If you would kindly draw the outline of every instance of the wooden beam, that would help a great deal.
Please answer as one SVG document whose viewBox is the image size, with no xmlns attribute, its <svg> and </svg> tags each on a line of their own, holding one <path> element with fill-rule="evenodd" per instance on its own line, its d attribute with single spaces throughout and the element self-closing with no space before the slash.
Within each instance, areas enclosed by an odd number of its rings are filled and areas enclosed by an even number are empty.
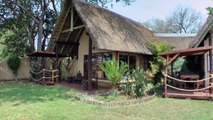
<svg viewBox="0 0 213 120">
<path fill-rule="evenodd" d="M 65 30 L 62 31 L 62 33 L 71 32 L 74 30 L 76 30 L 84 27 L 84 25 L 79 25 L 81 26 L 76 26 L 76 27 Z"/>
<path fill-rule="evenodd" d="M 206 52 L 201 52 L 190 54 L 193 55 L 201 55 L 206 53 L 207 52 L 209 51 L 204 51 Z"/>
<path fill-rule="evenodd" d="M 67 37 L 66 37 L 65 41 L 69 41 L 68 40 L 72 32 L 69 32 Z M 60 52 L 61 53 L 62 53 L 65 47 L 66 46 L 63 46 Z"/>
<path fill-rule="evenodd" d="M 72 30 L 70 29 L 66 29 L 68 30 L 64 30 L 60 33 L 72 32 Z"/>
<path fill-rule="evenodd" d="M 88 48 L 89 46 L 88 55 L 88 90 L 91 91 L 92 89 L 92 40 L 90 36 L 89 38 L 89 44 Z"/>
<path fill-rule="evenodd" d="M 211 65 L 213 65 L 212 61 L 213 62 L 212 52 L 213 54 L 212 50 L 213 49 L 209 50 L 209 54 L 210 68 L 210 74 L 213 74 L 213 66 Z M 209 31 L 209 37 L 208 35 L 209 39 L 209 46 L 212 46 L 212 31 Z M 209 90 L 210 94 L 212 94 L 213 93 L 212 89 Z M 209 82 L 210 82 L 211 85 L 212 82 L 212 77 Z"/>
<path fill-rule="evenodd" d="M 85 29 L 81 29 L 76 36 L 75 42 L 76 41 L 78 41 L 78 44 L 80 41 L 79 40 L 84 30 Z M 74 47 L 73 45 L 71 50 L 71 47 L 69 53 L 70 55 L 71 53 L 71 52 Z M 81 44 L 79 44 L 79 45 L 80 45 Z"/>
<path fill-rule="evenodd" d="M 84 28 L 84 25 L 80 25 L 73 28 L 75 30 L 82 28 Z"/>
<path fill-rule="evenodd" d="M 62 25 L 59 31 L 59 34 L 55 40 L 56 41 L 58 41 L 60 34 L 63 28 L 65 22 L 67 18 L 69 11 L 70 13 L 71 6 L 69 6 L 68 11 L 67 11 L 63 20 Z"/>
<path fill-rule="evenodd" d="M 78 42 L 66 41 L 56 41 L 57 44 L 68 45 L 75 45 L 79 46 L 79 43 Z"/>
<path fill-rule="evenodd" d="M 68 40 L 72 32 L 70 30 L 68 34 L 68 35 L 65 40 L 65 41 L 69 41 Z M 75 20 L 74 19 L 74 23 L 75 25 L 79 17 L 77 16 Z M 65 46 L 63 46 L 61 50 L 61 54 L 65 48 Z"/>
<path fill-rule="evenodd" d="M 176 55 L 167 62 L 167 66 L 168 65 L 174 61 L 176 59 L 177 59 L 180 53 L 177 53 Z M 168 58 L 168 55 L 167 56 Z"/>
<path fill-rule="evenodd" d="M 59 44 L 56 43 L 56 65 L 55 66 L 58 71 L 59 71 L 59 59 L 58 54 Z M 57 84 L 59 80 L 57 79 L 60 79 L 60 73 L 58 78 L 56 78 L 56 82 Z"/>
<path fill-rule="evenodd" d="M 164 96 L 166 99 L 167 95 L 167 81 L 168 77 L 167 79 L 168 71 L 168 67 L 169 55 L 167 55 L 166 62 L 166 66 L 165 70 L 166 68 L 165 72 L 164 85 Z"/>
<path fill-rule="evenodd" d="M 74 22 L 73 21 L 74 17 L 73 19 L 74 15 L 73 17 L 74 11 L 74 7 L 72 5 L 71 10 L 71 24 L 70 28 L 72 32 L 73 30 L 74 23 L 73 25 Z"/>
<path fill-rule="evenodd" d="M 190 94 L 178 93 L 179 91 L 177 93 L 171 92 L 172 93 L 168 92 L 167 95 L 167 97 L 176 98 L 189 98 L 196 99 L 200 99 L 205 100 L 203 99 L 207 100 L 210 100 L 212 97 L 207 93 L 203 92 L 203 94 L 202 95 L 196 94 Z"/>
<path fill-rule="evenodd" d="M 171 65 L 171 76 L 174 76 L 174 68 L 173 70 L 174 66 L 174 62 L 172 62 Z"/>
</svg>

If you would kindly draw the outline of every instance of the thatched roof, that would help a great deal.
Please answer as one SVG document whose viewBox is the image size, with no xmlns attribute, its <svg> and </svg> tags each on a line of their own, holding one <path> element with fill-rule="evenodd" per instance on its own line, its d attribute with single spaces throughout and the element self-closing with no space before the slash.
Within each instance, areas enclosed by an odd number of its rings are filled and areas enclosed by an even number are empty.
<svg viewBox="0 0 213 120">
<path fill-rule="evenodd" d="M 198 47 L 205 37 L 209 31 L 210 30 L 213 28 L 213 15 L 209 15 L 205 23 L 202 27 L 198 32 L 194 39 L 190 44 L 189 46 L 190 48 L 197 47 Z"/>
<path fill-rule="evenodd" d="M 190 42 L 192 42 L 194 38 L 195 34 L 175 34 L 155 33 L 154 35 L 158 41 L 164 42 L 169 45 L 175 48 L 175 50 L 185 49 L 189 47 Z"/>
<path fill-rule="evenodd" d="M 56 57 L 56 53 L 55 52 L 43 51 L 36 51 L 38 52 L 34 52 L 27 55 L 27 56 L 32 57 L 46 57 L 55 58 Z M 59 58 L 68 57 L 67 55 L 58 54 L 58 56 Z"/>
<path fill-rule="evenodd" d="M 49 51 L 54 51 L 56 47 L 54 41 L 61 41 L 65 42 L 67 41 L 71 41 L 76 44 L 79 40 L 79 35 L 81 35 L 83 30 L 85 29 L 90 36 L 93 42 L 93 45 L 98 49 L 112 50 L 113 51 L 129 52 L 145 54 L 152 54 L 147 46 L 153 38 L 153 33 L 149 30 L 144 27 L 140 24 L 136 22 L 106 9 L 101 8 L 78 0 L 73 0 L 73 2 L 70 0 L 66 0 L 65 3 L 64 8 L 56 24 L 55 31 L 53 32 L 49 47 L 48 48 Z M 71 13 L 70 6 L 74 5 L 74 21 L 77 21 L 75 25 L 76 26 L 84 25 L 85 28 L 76 29 L 71 32 L 61 32 L 68 29 L 69 29 L 70 23 Z M 62 54 L 70 54 L 68 49 L 72 49 L 70 53 L 74 53 L 73 50 L 77 50 L 73 46 L 71 47 L 64 44 L 58 47 Z"/>
</svg>

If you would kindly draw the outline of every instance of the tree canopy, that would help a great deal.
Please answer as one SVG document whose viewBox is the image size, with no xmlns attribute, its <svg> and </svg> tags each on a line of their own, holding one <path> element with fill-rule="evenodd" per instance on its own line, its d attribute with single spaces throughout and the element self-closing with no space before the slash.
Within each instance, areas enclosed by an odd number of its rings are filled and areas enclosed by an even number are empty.
<svg viewBox="0 0 213 120">
<path fill-rule="evenodd" d="M 15 53 L 19 55 L 20 56 L 22 56 L 26 54 L 35 50 L 40 51 L 41 51 L 45 50 L 47 45 L 48 45 L 56 20 L 59 15 L 61 8 L 63 8 L 63 2 L 66 0 L 9 0 L 0 0 L 0 40 L 1 38 L 0 43 L 1 44 L 5 45 L 4 50 L 5 48 L 4 53 Z M 126 5 L 130 5 L 134 0 L 117 0 L 114 2 L 111 0 L 84 0 L 87 2 L 98 5 L 103 7 L 107 7 L 105 6 L 110 3 L 111 5 L 118 2 L 123 3 Z"/>
<path fill-rule="evenodd" d="M 178 6 L 172 14 L 165 20 L 157 19 L 153 19 L 144 23 L 143 24 L 147 27 L 152 29 L 153 31 L 163 33 L 195 33 L 198 31 L 202 24 L 202 17 L 200 13 L 195 10 L 195 9 L 183 6 Z"/>
<path fill-rule="evenodd" d="M 125 4 L 123 5 L 131 5 L 131 3 L 137 1 L 135 0 L 114 0 L 116 1 L 112 0 L 84 0 L 87 2 L 93 4 L 98 5 L 102 7 L 107 7 L 107 3 L 108 4 L 112 5 L 110 6 L 113 7 L 113 3 L 120 3 L 118 2 L 123 3 Z"/>
<path fill-rule="evenodd" d="M 11 52 L 11 48 L 15 50 L 12 50 L 17 53 L 16 50 L 20 50 L 23 52 L 18 52 L 19 55 L 30 52 L 36 49 L 39 50 L 44 50 L 47 42 L 49 39 L 54 26 L 54 24 L 58 15 L 59 10 L 57 9 L 56 8 L 57 4 L 55 0 L 41 0 L 43 1 L 37 0 L 30 1 L 26 0 L 0 0 L 0 12 L 1 10 L 0 19 L 1 19 L 0 26 L 0 32 L 1 34 L 5 34 L 5 36 L 2 42 L 6 45 L 6 50 L 8 50 L 8 52 Z M 29 47 L 31 49 L 29 50 L 22 50 L 20 49 L 25 49 Z"/>
<path fill-rule="evenodd" d="M 213 15 L 213 7 L 210 7 L 206 8 L 209 12 L 209 14 Z"/>
</svg>

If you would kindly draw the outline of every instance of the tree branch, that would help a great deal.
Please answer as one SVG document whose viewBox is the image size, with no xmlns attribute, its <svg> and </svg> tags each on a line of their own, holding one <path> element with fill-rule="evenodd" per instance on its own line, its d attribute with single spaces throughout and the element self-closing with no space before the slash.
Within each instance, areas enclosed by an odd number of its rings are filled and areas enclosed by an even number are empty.
<svg viewBox="0 0 213 120">
<path fill-rule="evenodd" d="M 11 3 L 5 2 L 8 0 L 3 0 L 3 1 L 8 8 L 11 8 L 9 9 L 13 12 L 14 16 L 18 16 L 18 14 L 17 14 L 14 6 L 14 8 L 9 4 Z"/>
<path fill-rule="evenodd" d="M 11 0 L 11 2 L 15 5 L 16 5 L 25 12 L 29 15 L 32 16 L 30 17 L 36 21 L 36 23 L 39 23 L 38 17 L 37 19 L 34 14 L 30 12 L 28 11 L 30 10 L 28 10 L 23 6 L 17 2 L 15 4 L 15 2 Z"/>
<path fill-rule="evenodd" d="M 54 1 L 56 0 L 51 0 L 53 7 L 54 10 L 56 14 L 56 16 L 58 16 L 58 12 L 56 8 L 55 2 Z"/>
</svg>

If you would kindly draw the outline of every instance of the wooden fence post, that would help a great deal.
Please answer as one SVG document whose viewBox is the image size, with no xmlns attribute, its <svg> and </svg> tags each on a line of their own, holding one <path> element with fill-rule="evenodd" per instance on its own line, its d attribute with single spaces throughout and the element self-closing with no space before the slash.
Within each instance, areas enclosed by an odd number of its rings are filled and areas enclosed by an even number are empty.
<svg viewBox="0 0 213 120">
<path fill-rule="evenodd" d="M 55 70 L 55 76 L 57 76 L 56 79 L 56 83 L 58 83 L 59 76 L 59 72 L 58 68 L 56 72 Z"/>
<path fill-rule="evenodd" d="M 42 71 L 43 73 L 43 77 L 42 75 L 43 79 L 43 84 L 45 84 L 45 69 L 43 69 Z"/>
<path fill-rule="evenodd" d="M 167 98 L 167 81 L 168 77 L 167 79 L 168 71 L 168 67 L 169 55 L 167 55 L 166 62 L 166 66 L 165 70 L 166 68 L 165 74 L 164 87 L 164 97 Z"/>
</svg>

